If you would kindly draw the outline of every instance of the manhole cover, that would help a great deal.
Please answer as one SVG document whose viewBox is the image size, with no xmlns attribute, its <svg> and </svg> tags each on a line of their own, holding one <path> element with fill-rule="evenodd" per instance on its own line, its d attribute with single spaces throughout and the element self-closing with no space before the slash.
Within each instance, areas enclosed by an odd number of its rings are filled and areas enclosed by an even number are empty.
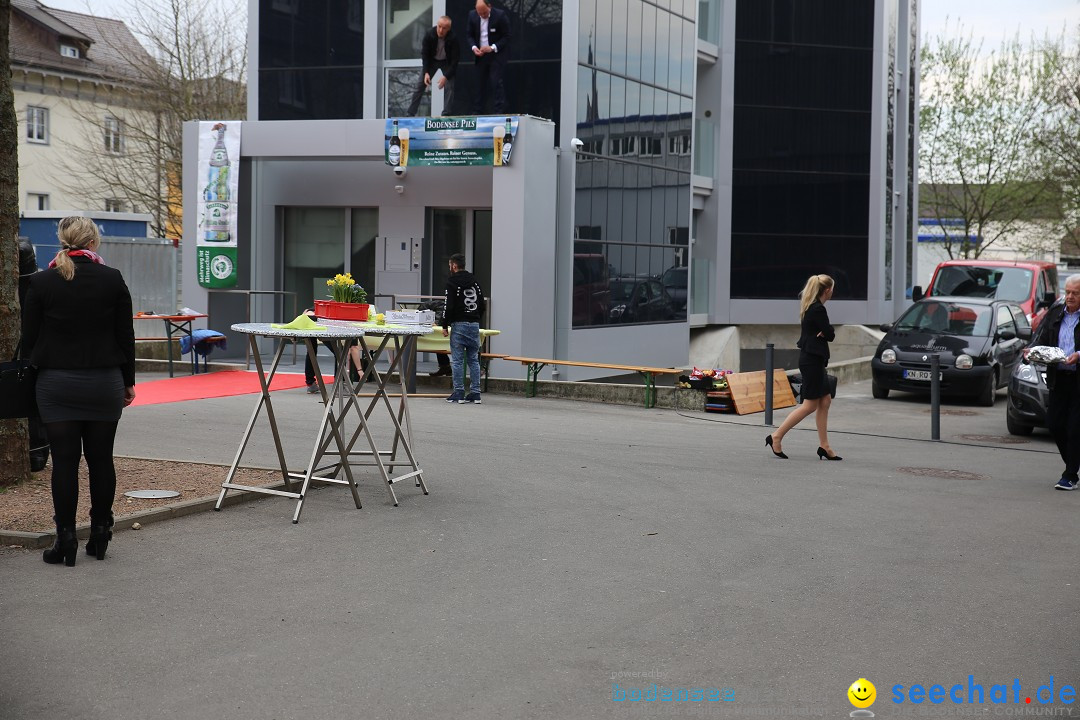
<svg viewBox="0 0 1080 720">
<path fill-rule="evenodd" d="M 960 439 L 975 442 L 984 442 L 1006 444 L 1027 444 L 1029 440 L 1013 436 L 996 436 L 990 435 L 969 434 L 955 436 Z"/>
<path fill-rule="evenodd" d="M 968 480 L 975 481 L 988 479 L 985 476 L 963 471 L 940 468 L 914 467 L 901 467 L 896 470 L 905 473 L 919 476 L 932 477 L 936 477 L 953 480 Z"/>
<path fill-rule="evenodd" d="M 940 415 L 957 416 L 975 416 L 979 414 L 977 411 L 958 409 L 945 409 L 943 408 L 939 410 Z M 932 412 L 931 408 L 923 411 L 928 414 Z"/>
<path fill-rule="evenodd" d="M 164 490 L 135 490 L 126 492 L 125 495 L 129 497 L 144 499 L 159 499 L 176 497 L 180 495 L 178 491 Z"/>
</svg>

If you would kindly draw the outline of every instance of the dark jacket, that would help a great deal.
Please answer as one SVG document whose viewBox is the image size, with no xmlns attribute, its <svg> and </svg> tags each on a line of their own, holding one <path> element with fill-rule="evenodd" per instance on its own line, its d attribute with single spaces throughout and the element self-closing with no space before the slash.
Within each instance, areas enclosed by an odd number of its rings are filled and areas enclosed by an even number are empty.
<svg viewBox="0 0 1080 720">
<path fill-rule="evenodd" d="M 35 249 L 28 239 L 20 238 L 18 242 L 19 258 L 19 278 L 18 291 L 20 304 L 25 303 L 26 294 L 29 288 L 30 277 L 38 271 Z"/>
<path fill-rule="evenodd" d="M 23 342 L 34 365 L 40 368 L 82 369 L 120 366 L 126 387 L 135 385 L 134 336 L 130 293 L 119 271 L 82 257 L 73 257 L 76 269 L 73 279 L 67 282 L 55 268 L 34 274 L 23 310 Z"/>
<path fill-rule="evenodd" d="M 1039 345 L 1055 347 L 1059 347 L 1058 340 L 1061 325 L 1065 312 L 1065 306 L 1063 301 L 1059 300 L 1050 308 L 1042 319 L 1030 342 L 1027 347 Z M 1058 370 L 1057 365 L 1048 365 L 1047 369 L 1046 382 L 1048 388 L 1053 388 Z M 1080 322 L 1074 330 L 1074 348 L 1080 351 Z"/>
<path fill-rule="evenodd" d="M 452 29 L 448 30 L 444 42 L 446 58 L 442 66 L 435 58 L 438 43 L 437 28 L 433 26 L 425 35 L 422 42 L 421 53 L 423 64 L 423 72 L 432 76 L 442 67 L 444 76 L 450 81 L 454 78 L 460 57 L 460 45 Z"/>
<path fill-rule="evenodd" d="M 455 322 L 480 322 L 486 309 L 486 301 L 482 290 L 472 273 L 465 270 L 459 270 L 448 277 L 445 292 L 445 314 L 443 320 L 443 327 L 447 328 Z"/>
<path fill-rule="evenodd" d="M 488 40 L 490 45 L 494 45 L 497 50 L 494 54 L 496 61 L 503 62 L 507 61 L 511 35 L 511 27 L 509 16 L 505 11 L 492 7 L 490 11 Z M 470 47 L 480 47 L 480 37 L 481 27 L 479 14 L 473 9 L 468 16 L 468 32 Z M 483 56 L 474 58 L 478 63 Z"/>
<path fill-rule="evenodd" d="M 806 311 L 801 321 L 801 337 L 796 345 L 805 353 L 821 357 L 827 360 L 830 356 L 829 344 L 835 337 L 835 332 L 829 321 L 828 315 L 824 305 L 816 300 Z M 818 333 L 822 333 L 822 337 L 818 337 Z"/>
</svg>

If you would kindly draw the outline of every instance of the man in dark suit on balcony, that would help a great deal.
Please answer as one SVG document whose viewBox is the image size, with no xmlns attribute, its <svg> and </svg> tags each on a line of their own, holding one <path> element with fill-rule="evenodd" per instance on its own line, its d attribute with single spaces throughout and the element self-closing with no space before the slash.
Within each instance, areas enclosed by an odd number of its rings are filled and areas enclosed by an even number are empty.
<svg viewBox="0 0 1080 720">
<path fill-rule="evenodd" d="M 508 14 L 504 11 L 491 7 L 489 0 L 477 0 L 475 10 L 470 12 L 468 22 L 468 33 L 478 72 L 478 89 L 475 100 L 474 109 L 476 114 L 484 114 L 489 91 L 493 97 L 493 112 L 501 115 L 505 110 L 504 69 L 509 57 L 508 52 L 511 28 Z"/>
</svg>

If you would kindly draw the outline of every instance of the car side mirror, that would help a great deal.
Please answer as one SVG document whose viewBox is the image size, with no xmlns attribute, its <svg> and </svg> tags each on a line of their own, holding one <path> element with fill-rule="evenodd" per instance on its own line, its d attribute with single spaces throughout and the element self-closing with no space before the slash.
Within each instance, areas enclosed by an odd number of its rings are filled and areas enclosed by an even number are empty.
<svg viewBox="0 0 1080 720">
<path fill-rule="evenodd" d="M 1033 335 L 1032 329 L 1028 328 L 1021 328 L 1023 329 L 1018 329 L 1017 336 L 1023 340 L 1030 341 Z"/>
<path fill-rule="evenodd" d="M 889 332 L 892 328 L 893 327 L 891 323 L 884 323 L 879 326 L 880 330 L 884 332 Z"/>
<path fill-rule="evenodd" d="M 1046 292 L 1041 300 L 1036 304 L 1036 310 L 1052 306 L 1056 300 L 1056 295 L 1052 292 Z"/>
<path fill-rule="evenodd" d="M 912 292 L 912 301 L 917 302 L 925 296 L 923 290 L 922 286 L 914 286 Z"/>
<path fill-rule="evenodd" d="M 1017 335 L 1015 331 L 1006 329 L 998 333 L 998 339 L 1001 341 L 1006 341 L 1015 339 Z"/>
</svg>

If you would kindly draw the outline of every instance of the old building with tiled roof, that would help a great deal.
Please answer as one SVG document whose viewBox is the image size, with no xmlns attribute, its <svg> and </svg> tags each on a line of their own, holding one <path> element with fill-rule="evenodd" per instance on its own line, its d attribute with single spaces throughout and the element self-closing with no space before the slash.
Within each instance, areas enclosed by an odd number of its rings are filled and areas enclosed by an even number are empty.
<svg viewBox="0 0 1080 720">
<path fill-rule="evenodd" d="M 24 212 L 66 211 L 137 213 L 147 211 L 118 196 L 105 180 L 94 180 L 93 173 L 79 174 L 80 158 L 95 158 L 95 165 L 114 156 L 117 163 L 136 148 L 130 147 L 124 128 L 132 113 L 139 112 L 140 74 L 137 64 L 153 62 L 123 21 L 49 8 L 36 0 L 12 0 L 10 30 L 11 63 L 16 111 L 20 125 L 19 148 L 19 197 Z"/>
</svg>

